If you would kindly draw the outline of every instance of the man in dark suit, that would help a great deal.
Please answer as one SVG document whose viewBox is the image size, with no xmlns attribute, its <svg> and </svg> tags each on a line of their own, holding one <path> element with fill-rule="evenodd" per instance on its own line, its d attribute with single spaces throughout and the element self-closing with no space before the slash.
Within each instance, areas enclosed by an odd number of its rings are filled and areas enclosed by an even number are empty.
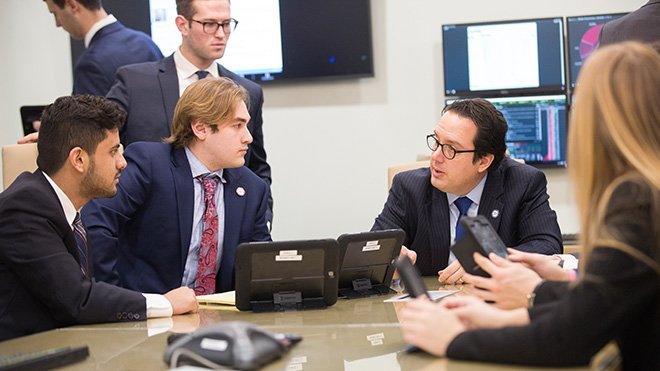
<svg viewBox="0 0 660 371">
<path fill-rule="evenodd" d="M 622 17 L 611 21 L 604 25 L 601 31 L 599 42 L 600 40 L 600 46 L 619 42 L 633 40 L 650 43 L 660 40 L 660 0 L 649 0 L 647 3 L 637 10 L 630 13 Z"/>
<path fill-rule="evenodd" d="M 64 326 L 87 323 L 144 320 L 149 317 L 167 316 L 196 310 L 197 304 L 192 289 L 180 287 L 164 295 L 143 294 L 92 280 L 91 250 L 77 212 L 86 202 L 95 197 L 109 197 L 115 194 L 119 176 L 126 163 L 120 151 L 118 131 L 124 120 L 124 113 L 115 105 L 104 98 L 85 95 L 59 98 L 45 109 L 42 118 L 42 139 L 38 145 L 37 170 L 33 173 L 22 173 L 0 196 L 0 306 L 0 340 L 16 337 Z"/>
<path fill-rule="evenodd" d="M 488 101 L 481 99 L 467 99 L 454 102 L 445 108 L 433 134 L 427 136 L 427 143 L 432 152 L 430 167 L 404 172 L 395 176 L 388 198 L 381 213 L 376 219 L 372 230 L 399 228 L 406 232 L 405 246 L 415 253 L 410 253 L 404 248 L 403 253 L 416 257 L 417 265 L 423 275 L 439 275 L 439 281 L 449 283 L 461 282 L 464 271 L 449 249 L 456 237 L 458 220 L 462 215 L 474 216 L 478 214 L 486 217 L 507 246 L 526 251 L 548 254 L 561 253 L 562 247 L 561 236 L 555 213 L 549 206 L 546 189 L 547 183 L 543 173 L 532 167 L 505 157 L 507 124 L 502 114 Z"/>
<path fill-rule="evenodd" d="M 124 154 L 129 164 L 123 175 L 115 197 L 91 202 L 83 209 L 83 219 L 88 227 L 90 239 L 96 246 L 94 260 L 97 279 L 131 289 L 164 292 L 182 285 L 192 288 L 199 294 L 228 291 L 234 288 L 234 263 L 237 245 L 243 242 L 271 240 L 265 218 L 269 185 L 244 166 L 244 156 L 252 139 L 247 127 L 250 117 L 246 106 L 247 96 L 246 90 L 227 78 L 206 78 L 192 84 L 179 99 L 174 114 L 172 135 L 167 139 L 168 143 L 138 142 L 128 146 Z"/>
<path fill-rule="evenodd" d="M 164 56 L 148 35 L 125 27 L 112 16 L 107 14 L 103 8 L 100 0 L 44 0 L 47 4 L 49 11 L 54 15 L 57 26 L 65 29 L 73 39 L 83 40 L 86 49 L 75 62 L 73 94 L 89 94 L 101 96 L 105 96 L 113 85 L 117 69 L 122 66 L 130 64 L 161 60 Z"/>
<path fill-rule="evenodd" d="M 230 35 L 238 22 L 231 17 L 229 0 L 210 0 L 206 1 L 178 0 L 176 24 L 182 36 L 182 44 L 172 55 L 159 62 L 139 64 L 118 69 L 117 81 L 106 97 L 118 102 L 128 113 L 127 125 L 122 129 L 121 138 L 123 144 L 127 145 L 136 141 L 158 141 L 170 135 L 174 108 L 180 96 L 188 85 L 207 76 L 230 78 L 248 91 L 250 97 L 248 107 L 251 118 L 248 128 L 254 139 L 245 158 L 246 166 L 270 185 L 271 181 L 271 170 L 266 158 L 263 139 L 262 124 L 263 91 L 259 85 L 233 73 L 216 62 L 224 53 Z M 272 221 L 272 198 L 269 194 L 268 222 Z"/>
</svg>

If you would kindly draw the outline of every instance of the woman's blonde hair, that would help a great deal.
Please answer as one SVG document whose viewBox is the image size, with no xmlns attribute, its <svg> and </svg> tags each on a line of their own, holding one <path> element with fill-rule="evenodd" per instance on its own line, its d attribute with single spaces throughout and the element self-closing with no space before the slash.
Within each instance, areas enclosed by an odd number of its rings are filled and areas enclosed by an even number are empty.
<svg viewBox="0 0 660 371">
<path fill-rule="evenodd" d="M 610 237 L 602 231 L 606 209 L 615 188 L 624 180 L 633 179 L 647 184 L 652 190 L 655 218 L 660 217 L 657 196 L 660 189 L 660 54 L 650 47 L 636 42 L 628 42 L 604 47 L 593 54 L 584 65 L 578 79 L 574 106 L 572 114 L 568 151 L 569 171 L 575 184 L 577 204 L 580 216 L 582 245 L 584 249 L 584 262 L 588 259 L 589 253 L 594 246 L 605 246 L 620 249 L 646 262 L 660 272 L 659 264 L 622 242 Z M 656 227 L 655 236 L 659 235 Z"/>
<path fill-rule="evenodd" d="M 192 84 L 186 88 L 175 107 L 173 120 L 171 136 L 163 140 L 179 148 L 190 145 L 195 137 L 191 125 L 196 122 L 201 122 L 210 126 L 213 131 L 217 131 L 217 125 L 227 122 L 235 113 L 235 104 L 241 100 L 249 107 L 249 97 L 245 89 L 228 78 L 215 78 L 210 76 Z"/>
</svg>

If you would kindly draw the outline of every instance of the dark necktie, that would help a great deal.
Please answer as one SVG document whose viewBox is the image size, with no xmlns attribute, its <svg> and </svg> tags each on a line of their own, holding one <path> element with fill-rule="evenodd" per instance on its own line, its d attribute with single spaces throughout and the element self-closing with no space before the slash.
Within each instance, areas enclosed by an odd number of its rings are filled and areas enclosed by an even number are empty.
<svg viewBox="0 0 660 371">
<path fill-rule="evenodd" d="M 209 72 L 204 70 L 200 70 L 194 73 L 198 76 L 198 80 L 200 80 L 206 78 L 209 74 Z"/>
<path fill-rule="evenodd" d="M 194 290 L 197 295 L 205 295 L 214 293 L 216 286 L 216 260 L 218 252 L 218 216 L 215 201 L 215 195 L 219 180 L 217 176 L 205 174 L 196 178 L 202 183 L 203 189 L 204 209 L 203 220 L 202 235 L 198 260 L 198 266 Z"/>
<path fill-rule="evenodd" d="M 455 242 L 461 239 L 465 233 L 462 226 L 461 227 L 460 221 L 461 217 L 466 216 L 469 209 L 473 202 L 467 197 L 460 197 L 453 202 L 459 210 L 459 216 L 457 219 L 455 230 Z"/>
<path fill-rule="evenodd" d="M 83 274 L 87 277 L 89 277 L 88 270 L 88 254 L 87 237 L 86 230 L 81 220 L 79 213 L 76 213 L 73 224 L 74 235 L 78 249 L 80 263 L 80 267 Z"/>
</svg>

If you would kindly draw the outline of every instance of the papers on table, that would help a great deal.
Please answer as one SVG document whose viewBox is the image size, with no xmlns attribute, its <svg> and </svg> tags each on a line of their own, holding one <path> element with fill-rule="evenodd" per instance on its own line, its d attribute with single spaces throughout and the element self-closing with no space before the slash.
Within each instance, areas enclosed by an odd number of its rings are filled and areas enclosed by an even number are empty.
<svg viewBox="0 0 660 371">
<path fill-rule="evenodd" d="M 199 304 L 224 305 L 231 306 L 235 306 L 236 303 L 235 298 L 235 291 L 228 291 L 230 292 L 219 293 L 207 295 L 203 295 L 197 296 L 197 301 L 198 299 Z"/>
</svg>

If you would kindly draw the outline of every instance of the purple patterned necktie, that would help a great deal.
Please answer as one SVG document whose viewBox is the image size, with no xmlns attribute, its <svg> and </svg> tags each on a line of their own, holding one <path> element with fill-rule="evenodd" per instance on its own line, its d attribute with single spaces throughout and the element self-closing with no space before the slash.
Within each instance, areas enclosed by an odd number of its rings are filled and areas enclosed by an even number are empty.
<svg viewBox="0 0 660 371">
<path fill-rule="evenodd" d="M 196 178 L 202 182 L 204 195 L 204 207 L 202 235 L 198 260 L 198 267 L 195 284 L 195 291 L 196 295 L 205 295 L 214 293 L 216 286 L 216 260 L 218 252 L 218 216 L 215 201 L 215 193 L 220 179 L 216 176 L 209 176 L 206 174 Z"/>
<path fill-rule="evenodd" d="M 80 267 L 83 274 L 87 277 L 89 277 L 88 271 L 87 236 L 86 230 L 81 220 L 79 212 L 78 214 L 77 212 L 73 222 L 73 227 L 74 235 L 78 249 Z"/>
</svg>

